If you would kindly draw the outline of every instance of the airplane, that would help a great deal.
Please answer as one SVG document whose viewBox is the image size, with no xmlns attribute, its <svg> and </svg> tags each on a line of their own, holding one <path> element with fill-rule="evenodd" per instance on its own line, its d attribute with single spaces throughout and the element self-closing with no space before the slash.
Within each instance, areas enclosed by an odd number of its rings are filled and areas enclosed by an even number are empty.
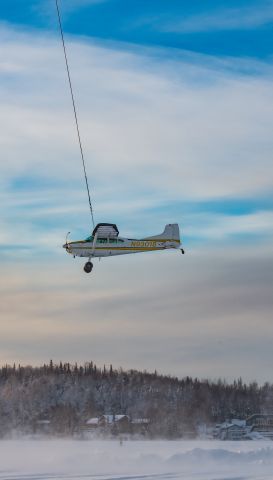
<svg viewBox="0 0 273 480">
<path fill-rule="evenodd" d="M 67 242 L 67 238 L 70 232 L 67 233 L 66 242 L 63 246 L 70 255 L 81 257 L 88 257 L 88 261 L 84 264 L 84 272 L 89 273 L 93 270 L 93 265 L 90 259 L 97 257 L 99 258 L 127 254 L 151 251 L 157 251 L 169 249 L 180 249 L 184 255 L 184 250 L 181 246 L 179 228 L 178 224 L 170 224 L 166 225 L 164 230 L 161 234 L 140 239 L 133 239 L 120 237 L 118 228 L 115 224 L 103 223 L 99 223 L 94 229 L 92 235 L 83 240 Z"/>
</svg>

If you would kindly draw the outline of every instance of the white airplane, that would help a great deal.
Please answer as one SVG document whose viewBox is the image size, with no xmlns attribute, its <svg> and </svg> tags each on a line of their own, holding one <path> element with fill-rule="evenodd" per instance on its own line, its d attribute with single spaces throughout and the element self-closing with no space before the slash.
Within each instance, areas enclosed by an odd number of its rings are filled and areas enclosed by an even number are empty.
<svg viewBox="0 0 273 480">
<path fill-rule="evenodd" d="M 157 235 L 140 239 L 132 239 L 120 237 L 118 228 L 115 224 L 99 223 L 95 228 L 91 236 L 83 240 L 67 242 L 68 233 L 66 238 L 66 242 L 63 246 L 70 255 L 82 257 L 88 257 L 88 260 L 84 266 L 84 272 L 89 273 L 93 270 L 92 258 L 99 257 L 97 258 L 126 254 L 169 249 L 180 249 L 184 255 L 184 251 L 181 247 L 179 228 L 178 224 L 167 224 L 162 234 Z"/>
</svg>

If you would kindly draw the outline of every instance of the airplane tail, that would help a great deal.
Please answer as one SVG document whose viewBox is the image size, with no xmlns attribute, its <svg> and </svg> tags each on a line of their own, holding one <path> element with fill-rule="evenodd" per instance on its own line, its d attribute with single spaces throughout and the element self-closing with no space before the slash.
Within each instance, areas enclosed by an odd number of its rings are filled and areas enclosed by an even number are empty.
<svg viewBox="0 0 273 480">
<path fill-rule="evenodd" d="M 161 234 L 153 236 L 146 238 L 147 240 L 150 239 L 150 240 L 155 239 L 159 239 L 179 242 L 180 245 L 180 235 L 179 228 L 178 224 L 169 224 L 167 225 L 166 225 L 164 230 Z"/>
</svg>

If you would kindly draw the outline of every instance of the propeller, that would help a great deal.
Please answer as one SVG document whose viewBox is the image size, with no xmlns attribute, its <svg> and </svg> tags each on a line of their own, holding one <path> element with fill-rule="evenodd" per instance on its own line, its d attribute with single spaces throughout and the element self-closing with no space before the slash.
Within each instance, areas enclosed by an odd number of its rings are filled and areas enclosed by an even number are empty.
<svg viewBox="0 0 273 480">
<path fill-rule="evenodd" d="M 71 232 L 68 232 L 66 236 L 65 244 L 62 246 L 67 249 L 65 250 L 68 251 L 69 251 L 69 246 L 67 242 L 68 242 L 68 236 L 69 236 Z"/>
</svg>

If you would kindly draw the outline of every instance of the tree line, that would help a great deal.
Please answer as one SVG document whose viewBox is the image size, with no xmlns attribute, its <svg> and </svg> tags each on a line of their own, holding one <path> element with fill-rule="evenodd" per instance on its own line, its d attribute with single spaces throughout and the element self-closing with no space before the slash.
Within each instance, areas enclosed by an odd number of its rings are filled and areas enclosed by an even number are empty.
<svg viewBox="0 0 273 480">
<path fill-rule="evenodd" d="M 3 437 L 15 432 L 26 434 L 36 433 L 38 424 L 47 421 L 51 423 L 51 433 L 58 435 L 67 435 L 80 434 L 88 418 L 108 414 L 116 415 L 125 414 L 134 419 L 148 418 L 150 422 L 148 434 L 152 437 L 177 438 L 195 435 L 199 424 L 205 423 L 211 425 L 232 418 L 246 418 L 254 413 L 273 413 L 273 385 L 269 383 L 259 385 L 255 382 L 245 384 L 241 378 L 229 383 L 224 380 L 212 380 L 187 377 L 180 379 L 174 376 L 162 375 L 156 371 L 152 373 L 146 371 L 115 369 L 111 366 L 101 368 L 91 361 L 82 365 L 51 361 L 39 367 L 15 365 L 5 365 L 0 368 L 0 436 Z"/>
</svg>

